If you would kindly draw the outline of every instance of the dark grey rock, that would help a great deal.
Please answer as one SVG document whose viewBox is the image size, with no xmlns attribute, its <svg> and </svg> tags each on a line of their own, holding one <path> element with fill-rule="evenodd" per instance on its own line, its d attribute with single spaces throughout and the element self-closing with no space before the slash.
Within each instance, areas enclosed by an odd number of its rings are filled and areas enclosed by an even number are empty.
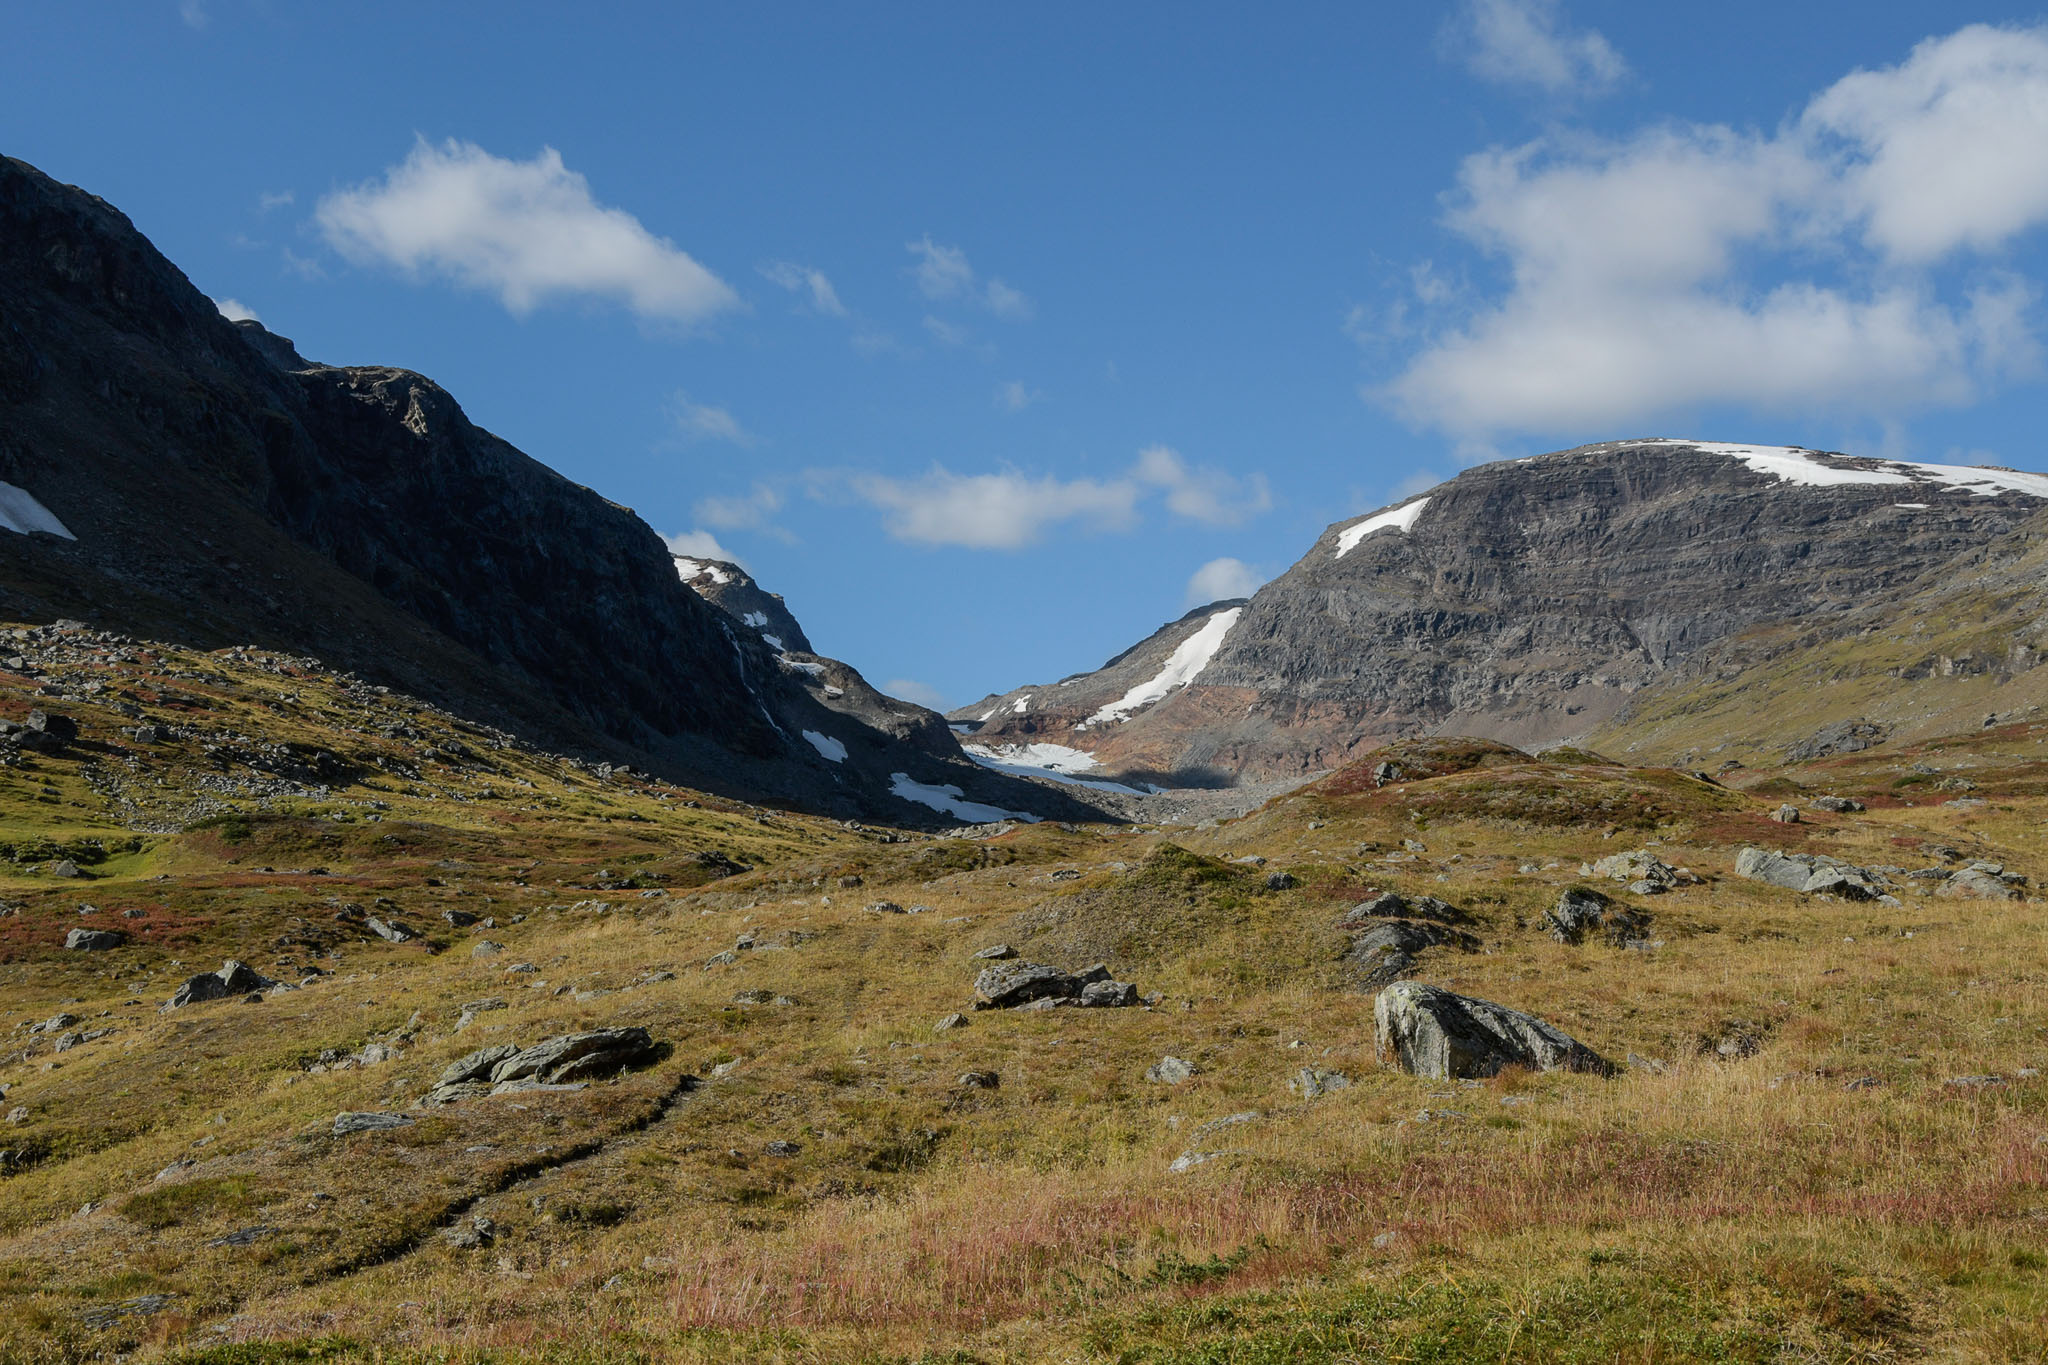
<svg viewBox="0 0 2048 1365">
<path fill-rule="evenodd" d="M 1605 895 L 1587 888 L 1575 887 L 1566 890 L 1544 919 L 1547 932 L 1560 943 L 1577 946 L 1590 937 L 1598 937 L 1609 943 L 1620 946 L 1642 938 L 1650 925 L 1650 916 L 1645 912 L 1618 904 Z"/>
<path fill-rule="evenodd" d="M 415 1120 L 402 1114 L 382 1111 L 346 1111 L 336 1115 L 331 1132 L 337 1137 L 356 1133 L 388 1130 L 411 1126 Z"/>
<path fill-rule="evenodd" d="M 1005 1009 L 1047 998 L 1071 998 L 1079 995 L 1084 983 L 1076 976 L 1047 965 L 1021 961 L 1010 961 L 986 968 L 979 973 L 973 986 L 977 996 L 975 1009 Z"/>
<path fill-rule="evenodd" d="M 1087 984 L 1082 990 L 1078 998 L 1078 1004 L 1083 1007 L 1098 1008 L 1117 1008 L 1133 1006 L 1138 1003 L 1138 993 L 1135 984 L 1113 981 L 1098 981 Z"/>
<path fill-rule="evenodd" d="M 127 935 L 121 931 L 74 928 L 67 933 L 65 947 L 72 950 L 91 951 L 104 951 L 121 947 L 127 940 Z"/>
<path fill-rule="evenodd" d="M 448 1065 L 436 1081 L 436 1088 L 469 1082 L 486 1080 L 499 1064 L 518 1054 L 520 1050 L 516 1044 L 499 1044 L 477 1049 Z"/>
<path fill-rule="evenodd" d="M 1411 973 L 1421 952 L 1437 946 L 1449 946 L 1464 951 L 1475 951 L 1478 943 L 1468 933 L 1429 921 L 1392 920 L 1373 922 L 1352 937 L 1342 957 L 1351 977 L 1352 989 L 1374 992 Z"/>
<path fill-rule="evenodd" d="M 261 975 L 238 961 L 228 960 L 218 972 L 195 975 L 182 983 L 161 1009 L 166 1011 L 199 1003 L 236 997 L 267 990 L 277 986 L 277 982 Z"/>
<path fill-rule="evenodd" d="M 545 1084 L 562 1084 L 609 1074 L 653 1059 L 654 1047 L 648 1031 L 638 1026 L 595 1030 L 548 1039 L 495 1064 L 489 1075 L 494 1084 L 534 1078 Z"/>
</svg>

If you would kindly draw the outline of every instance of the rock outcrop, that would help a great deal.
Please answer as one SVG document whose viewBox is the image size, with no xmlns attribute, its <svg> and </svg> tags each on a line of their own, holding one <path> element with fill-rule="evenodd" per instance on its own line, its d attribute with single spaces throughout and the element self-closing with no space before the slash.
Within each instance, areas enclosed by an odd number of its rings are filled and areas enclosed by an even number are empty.
<svg viewBox="0 0 2048 1365">
<path fill-rule="evenodd" d="M 216 972 L 193 975 L 180 985 L 169 1000 L 160 1008 L 160 1012 L 185 1007 L 193 1004 L 250 995 L 277 987 L 279 983 L 234 960 L 229 960 Z"/>
<path fill-rule="evenodd" d="M 1376 1039 L 1380 1052 L 1414 1075 L 1443 1080 L 1492 1076 L 1507 1066 L 1610 1074 L 1614 1066 L 1572 1038 L 1534 1016 L 1414 981 L 1401 981 L 1380 992 L 1375 1001 Z"/>
</svg>

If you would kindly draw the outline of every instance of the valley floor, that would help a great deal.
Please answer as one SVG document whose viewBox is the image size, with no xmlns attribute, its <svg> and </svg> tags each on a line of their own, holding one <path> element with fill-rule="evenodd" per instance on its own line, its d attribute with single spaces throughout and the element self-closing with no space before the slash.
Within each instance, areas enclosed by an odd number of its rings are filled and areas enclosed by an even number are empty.
<svg viewBox="0 0 2048 1365">
<path fill-rule="evenodd" d="M 1120 1361 L 2038 1360 L 2048 1353 L 2048 906 L 2035 895 L 2048 796 L 2048 726 L 2025 725 L 1709 780 L 1567 752 L 1547 758 L 1417 745 L 1404 779 L 1376 787 L 1352 769 L 1209 828 L 1031 825 L 983 839 L 899 833 L 741 805 L 561 759 L 302 661 L 251 650 L 204 654 L 49 628 L 1 634 L 0 717 L 25 727 L 0 748 L 0 1361 Z M 1374 972 L 1344 915 L 1386 890 L 1440 900 L 1454 933 L 1414 952 L 1401 973 L 1539 1015 L 1618 1064 L 1614 1076 L 1521 1072 L 1448 1083 L 1404 1074 L 1375 1054 Z M 655 1051 L 615 1074 L 420 1104 L 448 1066 L 479 1048 L 637 1026 Z M 1071 970 L 1100 960 L 1150 1002 L 1122 1009 L 972 1010 L 981 952 L 995 947 Z M 1735 875 L 1740 849 L 1829 855 L 1873 872 L 1889 901 L 1810 896 Z M 1544 920 L 1565 889 L 1588 884 L 1648 917 L 1627 942 L 1559 943 Z M 181 983 L 232 958 L 276 985 L 164 1010 Z M 1639 895 L 1584 866 L 1629 850 L 1695 875 Z M 1973 861 L 2031 879 L 2021 900 L 1939 895 Z M 66 949 L 78 928 L 119 933 L 118 947 Z M 1167 1056 L 1189 1063 L 1185 1080 L 1147 1078 Z M 1854 797 L 1865 810 L 1817 810 L 1818 795 Z"/>
</svg>

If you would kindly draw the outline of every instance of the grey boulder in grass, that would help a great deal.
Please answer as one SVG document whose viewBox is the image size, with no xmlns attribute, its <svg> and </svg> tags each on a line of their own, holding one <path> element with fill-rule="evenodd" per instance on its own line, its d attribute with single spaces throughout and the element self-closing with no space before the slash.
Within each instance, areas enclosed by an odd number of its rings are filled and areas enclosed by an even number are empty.
<svg viewBox="0 0 2048 1365">
<path fill-rule="evenodd" d="M 1556 1028 L 1531 1015 L 1415 981 L 1400 981 L 1384 989 L 1375 999 L 1376 1042 L 1380 1051 L 1412 1074 L 1440 1080 L 1488 1077 L 1516 1064 L 1541 1071 L 1568 1070 L 1611 1075 L 1614 1065 Z"/>
</svg>

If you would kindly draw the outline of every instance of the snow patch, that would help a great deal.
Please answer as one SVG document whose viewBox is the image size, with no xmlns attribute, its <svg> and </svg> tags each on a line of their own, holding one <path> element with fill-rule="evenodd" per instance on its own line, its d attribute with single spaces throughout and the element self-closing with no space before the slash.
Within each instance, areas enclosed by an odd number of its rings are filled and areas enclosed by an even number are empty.
<svg viewBox="0 0 2048 1365">
<path fill-rule="evenodd" d="M 1026 694 L 1015 701 L 1012 708 L 1013 713 L 1018 714 L 1024 714 L 1033 694 Z"/>
<path fill-rule="evenodd" d="M 1411 530 L 1423 510 L 1431 500 L 1427 495 L 1399 507 L 1378 513 L 1340 532 L 1335 558 L 1341 558 L 1352 550 L 1368 535 L 1376 531 L 1390 528 L 1405 533 Z"/>
<path fill-rule="evenodd" d="M 978 720 L 980 724 L 986 724 L 992 717 L 996 715 L 1000 707 L 990 709 L 979 717 Z"/>
<path fill-rule="evenodd" d="M 0 529 L 25 534 L 41 532 L 76 541 L 76 536 L 34 496 L 18 486 L 0 480 Z"/>
<path fill-rule="evenodd" d="M 773 648 L 779 651 L 784 648 L 784 643 L 782 639 L 772 634 L 762 632 L 762 639 Z"/>
<path fill-rule="evenodd" d="M 783 667 L 792 671 L 801 672 L 813 677 L 820 677 L 825 670 L 825 665 L 819 662 L 794 659 L 785 654 L 777 657 Z"/>
<path fill-rule="evenodd" d="M 1044 778 L 1065 784 L 1136 796 L 1158 792 L 1156 787 L 1146 791 L 1105 779 L 1084 779 L 1075 775 L 1101 767 L 1099 761 L 1084 751 L 1052 743 L 990 746 L 962 746 L 964 753 L 975 762 L 993 770 L 1019 776 Z"/>
<path fill-rule="evenodd" d="M 1909 510 L 1927 510 L 1931 505 L 1923 503 L 1894 503 L 1893 508 Z"/>
<path fill-rule="evenodd" d="M 751 627 L 758 628 L 766 626 L 769 622 L 768 616 L 761 612 L 748 612 L 742 615 L 742 622 Z"/>
<path fill-rule="evenodd" d="M 1979 496 L 1994 496 L 2005 491 L 2048 500 L 2048 475 L 1987 468 L 1889 460 L 1864 460 L 1855 467 L 1838 467 L 1820 462 L 1812 451 L 1795 447 L 1764 447 L 1668 438 L 1648 444 L 1684 446 L 1737 459 L 1753 470 L 1790 484 L 1819 487 L 1855 485 L 1936 485 L 1963 490 Z"/>
<path fill-rule="evenodd" d="M 891 793 L 901 799 L 921 804 L 969 823 L 982 824 L 1008 819 L 1038 824 L 1042 817 L 966 800 L 960 787 L 949 785 L 935 785 L 916 782 L 905 772 L 891 773 Z"/>
<path fill-rule="evenodd" d="M 1125 720 L 1133 711 L 1164 697 L 1174 690 L 1188 685 L 1205 669 L 1242 613 L 1242 606 L 1214 614 L 1174 651 L 1159 674 L 1127 691 L 1122 698 L 1099 709 L 1081 724 L 1080 728 Z"/>
<path fill-rule="evenodd" d="M 731 576 L 719 567 L 679 556 L 674 556 L 679 576 L 686 582 L 708 573 L 714 584 L 725 585 L 732 581 Z"/>
<path fill-rule="evenodd" d="M 801 735 L 825 760 L 835 763 L 842 763 L 848 755 L 847 746 L 840 740 L 812 730 L 803 730 Z"/>
</svg>

